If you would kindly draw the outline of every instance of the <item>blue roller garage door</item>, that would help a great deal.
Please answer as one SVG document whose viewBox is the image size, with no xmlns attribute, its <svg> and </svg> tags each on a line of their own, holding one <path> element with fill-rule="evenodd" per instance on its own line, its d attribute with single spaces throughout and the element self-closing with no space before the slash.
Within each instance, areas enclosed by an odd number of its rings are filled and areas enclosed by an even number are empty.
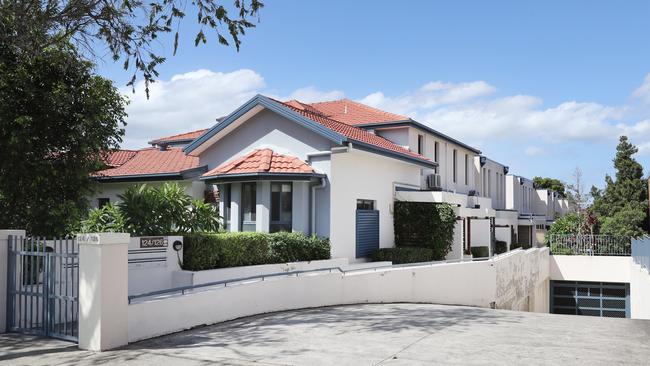
<svg viewBox="0 0 650 366">
<path fill-rule="evenodd" d="M 557 314 L 585 315 L 590 316 L 629 318 L 629 284 L 621 283 L 586 282 L 564 281 L 551 281 L 551 312 Z"/>
<path fill-rule="evenodd" d="M 364 210 L 358 209 L 356 212 L 356 258 L 368 257 L 373 252 L 379 249 L 379 210 Z"/>
</svg>

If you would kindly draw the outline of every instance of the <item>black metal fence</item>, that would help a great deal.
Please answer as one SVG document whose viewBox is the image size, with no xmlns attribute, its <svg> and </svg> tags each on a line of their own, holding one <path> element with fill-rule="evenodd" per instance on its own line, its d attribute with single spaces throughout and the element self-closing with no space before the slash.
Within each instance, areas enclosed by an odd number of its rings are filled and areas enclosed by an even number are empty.
<svg viewBox="0 0 650 366">
<path fill-rule="evenodd" d="M 10 236 L 8 249 L 7 326 L 9 331 L 41 335 L 72 341 L 78 341 L 78 286 L 79 282 L 78 261 L 78 246 L 73 239 L 62 239 L 46 240 L 42 238 Z"/>
<path fill-rule="evenodd" d="M 631 256 L 631 238 L 627 236 L 601 235 L 564 235 L 552 234 L 548 236 L 548 243 L 550 248 L 551 254 L 558 255 L 574 255 L 619 256 Z"/>
</svg>

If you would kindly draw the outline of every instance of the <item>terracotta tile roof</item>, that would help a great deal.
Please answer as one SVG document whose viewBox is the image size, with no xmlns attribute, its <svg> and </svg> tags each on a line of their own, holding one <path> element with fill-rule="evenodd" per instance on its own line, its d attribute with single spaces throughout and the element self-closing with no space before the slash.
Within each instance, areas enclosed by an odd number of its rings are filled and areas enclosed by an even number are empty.
<svg viewBox="0 0 650 366">
<path fill-rule="evenodd" d="M 104 177 L 115 177 L 141 175 L 180 173 L 189 169 L 196 168 L 200 165 L 198 157 L 186 155 L 180 148 L 169 148 L 166 150 L 162 150 L 155 148 L 145 148 L 147 149 L 138 150 L 133 153 L 135 153 L 130 159 L 119 166 L 112 168 L 102 170 L 95 173 L 94 176 L 99 178 Z"/>
<path fill-rule="evenodd" d="M 308 105 L 295 101 L 290 101 L 285 103 L 279 102 L 296 112 L 350 139 L 402 154 L 416 158 L 425 161 L 430 162 L 431 160 L 423 156 L 413 152 L 382 137 L 371 133 L 365 130 L 340 121 L 335 120 L 313 111 Z"/>
<path fill-rule="evenodd" d="M 207 131 L 209 129 L 201 129 L 199 130 L 193 131 L 160 138 L 150 141 L 149 144 L 156 145 L 163 143 L 169 143 L 177 141 L 191 140 L 195 139 Z"/>
<path fill-rule="evenodd" d="M 382 123 L 409 120 L 409 117 L 384 111 L 347 99 L 340 100 L 312 103 L 307 106 L 314 109 L 329 118 L 341 122 L 353 125 L 372 123 Z"/>
<path fill-rule="evenodd" d="M 118 151 L 113 151 L 107 154 L 103 158 L 105 164 L 111 167 L 118 167 L 122 165 L 132 158 L 138 153 L 134 150 L 116 150 Z"/>
<path fill-rule="evenodd" d="M 243 156 L 221 165 L 203 175 L 205 177 L 209 176 L 233 174 L 260 173 L 300 173 L 309 174 L 315 172 L 312 167 L 298 158 L 293 156 L 279 154 L 270 149 L 257 149 Z"/>
</svg>

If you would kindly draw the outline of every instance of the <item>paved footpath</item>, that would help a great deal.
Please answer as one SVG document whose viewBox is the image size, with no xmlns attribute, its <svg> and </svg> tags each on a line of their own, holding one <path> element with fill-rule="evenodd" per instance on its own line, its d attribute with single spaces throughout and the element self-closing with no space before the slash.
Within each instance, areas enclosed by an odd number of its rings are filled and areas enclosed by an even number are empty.
<svg viewBox="0 0 650 366">
<path fill-rule="evenodd" d="M 650 321 L 540 314 L 461 307 L 419 304 L 370 304 L 322 308 L 262 315 L 195 329 L 132 344 L 119 350 L 100 353 L 80 351 L 70 343 L 15 334 L 0 335 L 0 365 L 118 365 L 122 366 L 151 365 L 159 366 L 176 365 L 421 365 L 441 364 L 460 365 L 476 364 L 537 365 L 650 365 Z"/>
</svg>

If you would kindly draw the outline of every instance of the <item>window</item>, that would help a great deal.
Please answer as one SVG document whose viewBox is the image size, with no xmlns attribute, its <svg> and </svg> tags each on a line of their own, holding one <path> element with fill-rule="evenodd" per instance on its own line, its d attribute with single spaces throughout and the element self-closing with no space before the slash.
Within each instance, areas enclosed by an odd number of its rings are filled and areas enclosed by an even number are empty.
<svg viewBox="0 0 650 366">
<path fill-rule="evenodd" d="M 424 136 L 422 135 L 418 135 L 418 151 L 417 149 L 418 154 L 423 155 L 424 153 Z"/>
<path fill-rule="evenodd" d="M 453 163 L 452 161 L 453 167 L 453 175 L 452 173 L 453 182 L 456 183 L 457 181 L 457 151 L 455 148 L 453 151 Z"/>
<path fill-rule="evenodd" d="M 100 209 L 105 206 L 109 204 L 110 203 L 110 199 L 108 198 L 99 198 L 97 199 L 98 203 L 98 208 L 100 208 Z"/>
<path fill-rule="evenodd" d="M 256 231 L 256 183 L 242 183 L 241 202 L 241 231 Z"/>
<path fill-rule="evenodd" d="M 489 168 L 487 171 L 487 197 L 491 197 L 491 187 L 492 189 L 491 180 L 491 171 Z"/>
<path fill-rule="evenodd" d="M 467 153 L 466 155 L 465 153 L 464 160 L 464 182 L 465 180 L 464 184 L 467 185 L 469 184 L 469 161 Z"/>
<path fill-rule="evenodd" d="M 231 215 L 231 184 L 227 184 L 223 186 L 224 192 L 220 192 L 220 196 L 223 197 L 224 216 L 224 220 L 226 228 L 226 231 L 230 231 Z"/>
<path fill-rule="evenodd" d="M 439 142 L 435 141 L 434 146 L 434 161 L 437 163 L 439 163 Z"/>
<path fill-rule="evenodd" d="M 373 200 L 361 199 L 357 199 L 357 210 L 374 210 L 375 208 L 375 201 Z"/>
<path fill-rule="evenodd" d="M 271 209 L 270 226 L 269 231 L 272 232 L 285 231 L 289 232 L 292 231 L 292 182 L 279 183 L 271 183 Z"/>
</svg>

